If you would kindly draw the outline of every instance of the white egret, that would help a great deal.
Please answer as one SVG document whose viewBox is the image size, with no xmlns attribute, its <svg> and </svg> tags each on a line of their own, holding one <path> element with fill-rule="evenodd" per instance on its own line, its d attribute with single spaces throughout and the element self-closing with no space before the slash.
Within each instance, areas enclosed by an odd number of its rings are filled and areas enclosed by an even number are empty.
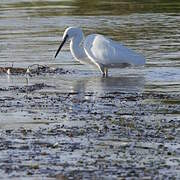
<svg viewBox="0 0 180 180">
<path fill-rule="evenodd" d="M 91 64 L 96 65 L 105 77 L 109 76 L 108 75 L 108 68 L 114 68 L 123 67 L 129 65 L 144 65 L 145 63 L 145 58 L 141 55 L 128 48 L 121 44 L 105 37 L 103 35 L 95 34 L 88 35 L 87 37 L 84 37 L 82 30 L 80 28 L 70 27 L 65 30 L 65 31 L 63 35 L 63 40 L 60 45 L 55 55 L 55 59 L 56 57 L 66 41 L 70 40 L 70 49 L 72 54 L 75 59 L 81 63 L 86 64 Z"/>
</svg>

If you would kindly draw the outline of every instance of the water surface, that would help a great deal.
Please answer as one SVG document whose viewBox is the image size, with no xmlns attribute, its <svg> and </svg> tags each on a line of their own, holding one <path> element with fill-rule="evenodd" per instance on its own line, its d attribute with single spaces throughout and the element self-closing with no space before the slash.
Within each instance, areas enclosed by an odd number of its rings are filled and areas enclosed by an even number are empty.
<svg viewBox="0 0 180 180">
<path fill-rule="evenodd" d="M 59 74 L 47 74 L 29 77 L 22 75 L 14 75 L 0 74 L 0 127 L 1 131 L 0 176 L 23 177 L 34 174 L 38 177 L 51 177 L 60 172 L 71 177 L 73 170 L 82 170 L 83 177 L 92 177 L 91 171 L 94 178 L 109 176 L 116 178 L 136 177 L 155 177 L 159 179 L 180 177 L 178 170 L 179 166 L 179 139 L 180 99 L 180 0 L 169 1 L 165 0 L 148 1 L 142 0 L 135 1 L 125 0 L 121 1 L 93 0 L 89 1 L 77 0 L 69 0 L 65 1 L 51 0 L 44 1 L 38 0 L 1 0 L 0 5 L 0 66 L 26 67 L 33 64 L 39 64 L 60 67 L 72 71 L 72 73 L 63 75 Z M 52 60 L 62 38 L 63 32 L 69 26 L 80 26 L 86 35 L 93 33 L 99 33 L 122 43 L 145 56 L 147 61 L 144 67 L 117 69 L 110 70 L 110 77 L 106 79 L 102 78 L 98 70 L 88 66 L 79 64 L 73 59 L 69 49 L 69 44 L 65 45 L 55 61 Z M 43 83 L 51 86 L 32 92 L 22 92 L 7 89 L 15 86 L 26 88 L 27 82 L 29 86 L 39 83 Z M 30 130 L 19 129 L 22 125 Z M 57 141 L 61 147 L 56 149 Z M 98 169 L 95 160 L 100 163 Z M 39 163 L 33 167 L 33 163 Z M 138 174 L 132 175 L 133 171 Z"/>
</svg>

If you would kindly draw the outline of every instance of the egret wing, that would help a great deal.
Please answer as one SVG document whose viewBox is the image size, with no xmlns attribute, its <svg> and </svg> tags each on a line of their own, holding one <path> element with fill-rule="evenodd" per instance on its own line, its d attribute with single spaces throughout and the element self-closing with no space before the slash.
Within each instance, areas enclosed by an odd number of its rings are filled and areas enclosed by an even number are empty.
<svg viewBox="0 0 180 180">
<path fill-rule="evenodd" d="M 125 63 L 137 65 L 142 65 L 146 62 L 145 61 L 144 57 L 130 49 L 126 47 L 121 44 L 110 39 L 104 37 L 104 36 L 96 34 L 92 34 L 92 35 L 87 36 L 84 42 L 84 48 L 87 55 L 89 59 L 90 59 L 95 63 L 106 65 L 108 66 L 109 65 Z"/>
</svg>

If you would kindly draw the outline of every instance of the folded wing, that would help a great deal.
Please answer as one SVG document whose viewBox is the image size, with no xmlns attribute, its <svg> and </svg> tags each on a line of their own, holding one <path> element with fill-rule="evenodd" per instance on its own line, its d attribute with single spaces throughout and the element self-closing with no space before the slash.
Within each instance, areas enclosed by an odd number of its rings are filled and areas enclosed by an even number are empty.
<svg viewBox="0 0 180 180">
<path fill-rule="evenodd" d="M 87 55 L 89 59 L 95 63 L 97 63 L 105 65 L 113 65 L 126 63 L 136 65 L 144 65 L 145 63 L 145 58 L 141 55 L 126 47 L 121 44 L 110 39 L 108 39 L 101 35 L 96 34 L 92 34 L 92 35 L 87 36 L 84 42 L 84 48 Z"/>
</svg>

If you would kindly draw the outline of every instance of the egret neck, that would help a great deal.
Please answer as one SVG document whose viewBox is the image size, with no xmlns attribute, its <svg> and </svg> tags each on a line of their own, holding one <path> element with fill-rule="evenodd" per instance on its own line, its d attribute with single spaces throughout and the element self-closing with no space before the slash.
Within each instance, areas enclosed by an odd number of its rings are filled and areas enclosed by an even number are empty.
<svg viewBox="0 0 180 180">
<path fill-rule="evenodd" d="M 84 36 L 82 31 L 79 31 L 76 36 L 71 39 L 70 44 L 70 50 L 74 58 L 78 61 L 83 64 L 91 64 L 95 65 L 87 58 L 87 56 L 84 49 L 83 44 Z"/>
<path fill-rule="evenodd" d="M 70 44 L 70 49 L 73 56 L 76 60 L 80 61 L 86 56 L 83 48 L 81 45 L 83 41 L 83 33 L 81 32 L 79 32 L 76 36 L 71 39 Z"/>
</svg>

